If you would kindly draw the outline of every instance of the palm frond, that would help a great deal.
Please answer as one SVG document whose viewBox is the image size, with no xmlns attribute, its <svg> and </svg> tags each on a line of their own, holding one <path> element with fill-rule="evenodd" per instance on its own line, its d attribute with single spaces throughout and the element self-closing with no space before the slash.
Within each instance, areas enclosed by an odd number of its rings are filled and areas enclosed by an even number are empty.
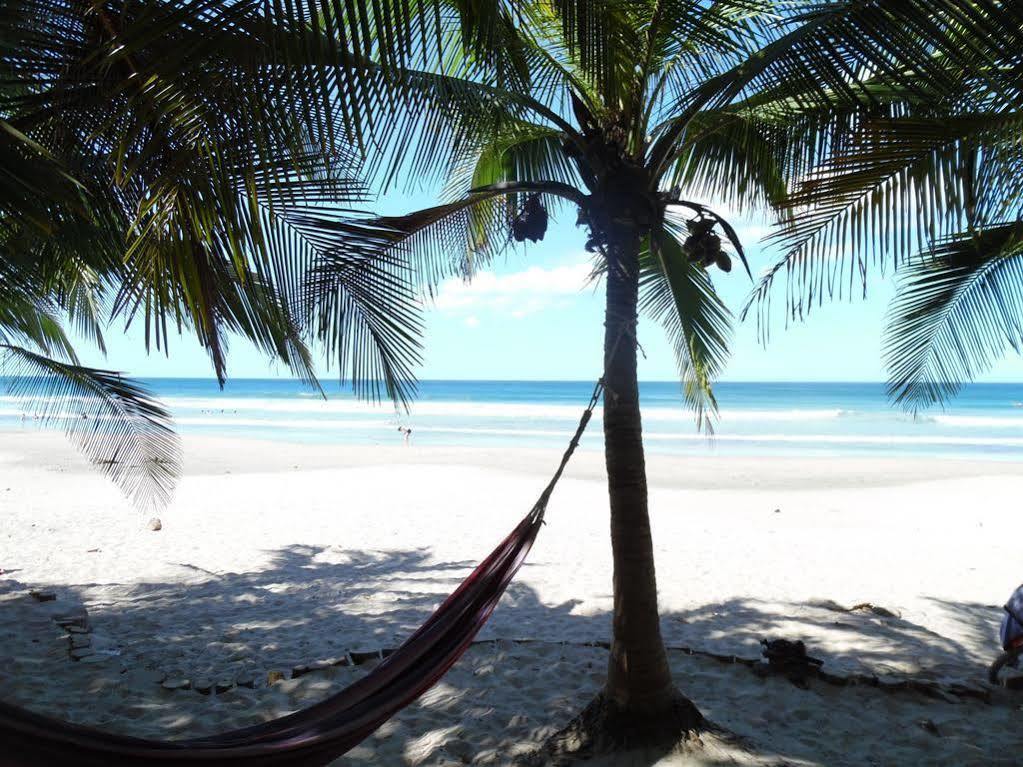
<svg viewBox="0 0 1023 767">
<path fill-rule="evenodd" d="M 561 182 L 508 182 L 498 182 L 469 192 L 466 197 L 403 216 L 349 218 L 307 214 L 292 219 L 322 253 L 304 286 L 300 315 L 315 328 L 319 339 L 339 362 L 342 377 L 349 377 L 355 389 L 377 397 L 381 384 L 392 397 L 405 403 L 415 389 L 413 368 L 420 362 L 421 305 L 433 295 L 442 280 L 453 275 L 469 280 L 478 268 L 510 245 L 510 216 L 515 206 L 494 207 L 505 215 L 491 215 L 479 209 L 502 197 L 514 200 L 526 193 L 540 195 L 549 206 L 554 199 L 582 200 L 577 189 Z"/>
<path fill-rule="evenodd" d="M 552 0 L 549 8 L 560 27 L 558 38 L 564 46 L 568 57 L 575 63 L 580 75 L 600 96 L 603 103 L 609 105 L 623 103 L 629 96 L 638 60 L 644 49 L 640 21 L 650 15 L 651 3 L 620 0 Z"/>
<path fill-rule="evenodd" d="M 367 70 L 378 73 L 386 96 L 377 103 L 373 124 L 365 128 L 374 148 L 361 174 L 372 185 L 384 192 L 401 176 L 406 177 L 408 187 L 422 187 L 436 181 L 461 156 L 489 143 L 494 135 L 506 135 L 518 126 L 529 124 L 545 124 L 558 130 L 572 132 L 572 126 L 556 112 L 529 95 L 474 80 L 475 73 L 470 62 L 460 71 L 442 73 L 411 69 L 389 73 L 371 64 L 366 65 Z"/>
<path fill-rule="evenodd" d="M 92 462 L 100 466 L 137 506 L 158 508 L 169 503 L 180 468 L 180 448 L 168 414 L 143 387 L 116 373 L 58 361 L 12 345 L 1 346 L 4 385 L 10 394 L 23 399 L 25 412 L 41 423 L 62 429 Z"/>
<path fill-rule="evenodd" d="M 693 121 L 693 129 L 666 180 L 668 188 L 686 190 L 687 196 L 700 196 L 720 202 L 740 211 L 766 209 L 784 198 L 789 188 L 784 166 L 785 147 L 780 133 L 740 113 L 707 111 Z"/>
<path fill-rule="evenodd" d="M 471 193 L 459 199 L 402 216 L 329 217 L 323 214 L 295 216 L 293 223 L 318 243 L 322 255 L 316 267 L 322 277 L 326 262 L 346 253 L 367 263 L 376 257 L 382 269 L 398 269 L 405 271 L 409 280 L 428 293 L 449 275 L 471 278 L 475 264 L 501 252 L 509 240 L 507 220 L 500 226 L 492 220 L 493 228 L 483 233 L 477 232 L 473 226 L 472 209 L 500 195 L 489 193 Z M 341 263 L 346 271 L 351 264 L 346 260 Z M 312 297 L 307 289 L 303 296 L 307 301 Z"/>
<path fill-rule="evenodd" d="M 936 117 L 908 117 L 867 123 L 860 127 L 846 147 L 833 155 L 778 206 L 787 213 L 787 220 L 770 238 L 786 251 L 757 292 L 763 298 L 775 276 L 784 270 L 789 279 L 787 299 L 792 316 L 803 316 L 814 305 L 834 295 L 852 294 L 856 287 L 865 290 L 869 267 L 897 267 L 913 253 L 980 222 L 979 214 L 995 209 L 1006 213 L 1006 204 L 1015 198 L 1020 206 L 1018 183 L 1011 174 L 993 172 L 1003 139 L 1011 145 L 1023 118 L 1018 112 Z M 986 183 L 981 183 L 980 169 L 987 173 Z"/>
<path fill-rule="evenodd" d="M 888 393 L 895 402 L 914 412 L 949 399 L 965 384 L 984 372 L 1007 350 L 1023 352 L 1023 223 L 1015 222 L 948 239 L 933 249 L 900 275 L 897 294 L 890 308 L 882 350 L 889 375 Z"/>
<path fill-rule="evenodd" d="M 272 284 L 251 273 L 244 280 L 228 279 L 218 291 L 219 320 L 229 332 L 247 339 L 273 359 L 282 361 L 296 377 L 316 389 L 321 389 L 315 373 L 312 353 L 308 347 L 301 324 L 294 314 L 294 310 L 274 288 Z"/>
<path fill-rule="evenodd" d="M 579 173 L 564 149 L 568 139 L 561 130 L 538 124 L 517 122 L 491 134 L 478 146 L 469 147 L 448 167 L 444 196 L 450 199 L 460 198 L 468 190 L 508 181 L 555 181 L 574 186 L 580 185 Z"/>
<path fill-rule="evenodd" d="M 699 87 L 685 91 L 671 109 L 671 126 L 660 134 L 650 151 L 651 162 L 660 172 L 669 167 L 691 119 L 703 109 L 721 109 L 761 91 L 787 97 L 803 105 L 832 104 L 838 96 L 848 103 L 870 103 L 878 86 L 906 89 L 923 83 L 919 96 L 937 102 L 970 101 L 976 108 L 982 105 L 986 94 L 994 94 L 1002 104 L 1019 106 L 1023 95 L 1014 54 L 1023 46 L 1023 14 L 1013 2 L 974 3 L 970 0 L 951 0 L 937 4 L 921 0 L 848 0 L 816 4 L 783 14 L 764 44 L 730 69 L 707 80 Z"/>
<path fill-rule="evenodd" d="M 646 250 L 640 255 L 640 310 L 662 325 L 673 348 L 686 402 L 695 414 L 698 427 L 712 433 L 718 405 L 713 392 L 713 383 L 725 366 L 731 334 L 731 315 L 718 296 L 705 270 L 687 259 L 681 245 L 669 228 L 654 230 Z"/>
<path fill-rule="evenodd" d="M 781 12 L 780 4 L 775 0 L 715 0 L 711 2 L 688 0 L 661 0 L 653 4 L 654 12 L 646 28 L 648 47 L 646 62 L 642 70 L 651 76 L 652 90 L 641 95 L 649 100 L 647 125 L 677 116 L 677 106 L 717 75 L 722 74 L 751 54 L 760 40 L 769 39 Z"/>
<path fill-rule="evenodd" d="M 948 0 L 939 4 L 918 0 L 872 0 L 868 2 L 849 1 L 821 3 L 789 15 L 778 28 L 781 34 L 750 58 L 712 83 L 698 98 L 714 93 L 714 101 L 723 105 L 747 89 L 784 88 L 796 97 L 809 98 L 815 93 L 826 99 L 834 92 L 844 92 L 855 98 L 872 96 L 862 88 L 865 79 L 900 87 L 906 74 L 921 74 L 931 94 L 937 92 L 949 97 L 962 97 L 961 87 L 969 81 L 983 84 L 985 90 L 994 89 L 1009 101 L 1023 95 L 1019 85 L 1001 77 L 998 67 L 1023 41 L 1023 14 L 1013 2 L 996 2 L 979 5 L 969 0 Z"/>
<path fill-rule="evenodd" d="M 469 190 L 462 198 L 402 216 L 352 217 L 307 214 L 294 217 L 292 222 L 316 242 L 324 254 L 316 271 L 331 270 L 322 263 L 344 255 L 368 262 L 379 258 L 381 268 L 404 270 L 415 287 L 428 297 L 441 280 L 454 275 L 470 279 L 478 267 L 503 252 L 511 240 L 509 217 L 475 218 L 474 210 L 496 198 L 516 198 L 526 195 L 540 195 L 547 208 L 565 199 L 578 204 L 583 198 L 583 194 L 570 185 L 556 181 L 500 181 Z M 315 290 L 305 290 L 306 308 L 316 296 Z M 474 225 L 484 220 L 488 227 L 482 232 Z M 504 209 L 510 213 L 515 210 L 513 205 Z"/>
<path fill-rule="evenodd" d="M 78 361 L 73 347 L 56 315 L 56 308 L 46 299 L 23 289 L 9 280 L 0 280 L 0 345 L 31 345 L 50 355 L 72 362 Z"/>
<path fill-rule="evenodd" d="M 336 360 L 342 380 L 349 380 L 356 395 L 379 399 L 382 389 L 392 401 L 407 406 L 416 390 L 415 367 L 420 363 L 422 326 L 421 305 L 411 269 L 402 251 L 393 249 L 399 233 L 383 229 L 379 223 L 361 227 L 343 221 L 310 218 L 297 223 L 314 231 L 310 236 L 320 241 L 322 256 L 307 278 L 303 291 L 303 317 L 324 349 L 328 360 Z"/>
<path fill-rule="evenodd" d="M 140 316 L 145 328 L 147 340 L 158 348 L 168 349 L 175 331 L 192 330 L 209 354 L 219 382 L 223 385 L 227 376 L 227 334 L 231 332 L 242 335 L 271 357 L 283 362 L 300 378 L 315 385 L 315 379 L 299 321 L 294 314 L 297 296 L 284 296 L 276 286 L 280 284 L 246 265 L 227 262 L 208 250 L 194 247 L 188 238 L 166 240 L 133 258 L 112 307 L 113 316 L 123 316 L 127 326 Z M 165 320 L 169 315 L 175 323 L 168 328 Z"/>
<path fill-rule="evenodd" d="M 0 234 L 15 223 L 31 227 L 40 236 L 53 236 L 49 207 L 55 204 L 76 205 L 81 203 L 81 186 L 66 171 L 51 153 L 5 120 L 0 118 L 0 211 L 8 214 L 0 218 Z M 10 220 L 12 215 L 18 216 L 16 221 Z"/>
<path fill-rule="evenodd" d="M 147 342 L 163 348 L 174 328 L 191 327 L 210 353 L 219 378 L 225 374 L 222 321 L 226 308 L 214 293 L 232 276 L 245 285 L 251 272 L 286 305 L 296 301 L 297 289 L 315 254 L 281 222 L 289 215 L 310 207 L 358 203 L 365 199 L 365 187 L 349 173 L 358 162 L 350 144 L 355 118 L 346 97 L 366 98 L 364 91 L 338 90 L 339 65 L 352 57 L 346 52 L 328 66 L 329 46 L 307 16 L 262 3 L 155 2 L 140 6 L 103 3 L 87 7 L 57 0 L 17 0 L 0 24 L 18 45 L 2 57 L 14 85 L 0 93 L 0 112 L 14 129 L 66 164 L 68 173 L 81 185 L 82 209 L 71 215 L 68 204 L 50 205 L 49 237 L 29 241 L 23 227 L 14 227 L 2 247 L 29 253 L 77 322 L 102 344 L 93 308 L 97 292 L 85 293 L 74 272 L 86 273 L 92 285 L 117 285 L 112 311 L 145 320 Z M 0 198 L 0 222 L 24 219 Z M 298 362 L 302 357 L 295 347 L 285 362 Z M 272 353 L 285 347 L 263 344 Z"/>
<path fill-rule="evenodd" d="M 505 183 L 524 182 L 546 183 L 551 181 L 574 187 L 582 185 L 577 170 L 564 150 L 567 139 L 561 131 L 541 125 L 520 123 L 503 132 L 494 134 L 486 144 L 470 149 L 448 169 L 444 197 L 455 202 L 464 198 L 467 190 L 479 189 Z M 465 210 L 469 218 L 467 223 L 466 264 L 460 271 L 467 274 L 474 271 L 476 257 L 482 253 L 488 261 L 507 244 L 510 221 L 518 213 L 525 201 L 525 195 L 512 194 L 477 200 Z M 557 197 L 546 201 L 551 213 L 562 203 Z"/>
<path fill-rule="evenodd" d="M 107 350 L 104 333 L 104 327 L 109 315 L 109 307 L 104 288 L 97 273 L 79 264 L 77 270 L 57 282 L 55 299 L 67 314 L 67 321 L 77 332 L 79 336 L 92 342 L 101 353 L 106 354 Z"/>
</svg>

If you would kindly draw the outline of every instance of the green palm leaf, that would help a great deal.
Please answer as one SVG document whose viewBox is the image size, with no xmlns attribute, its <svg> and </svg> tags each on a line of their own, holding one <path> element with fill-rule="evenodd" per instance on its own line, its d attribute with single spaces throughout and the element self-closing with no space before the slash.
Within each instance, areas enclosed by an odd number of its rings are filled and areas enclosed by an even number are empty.
<svg viewBox="0 0 1023 767">
<path fill-rule="evenodd" d="M 0 345 L 32 345 L 49 355 L 73 362 L 77 361 L 73 347 L 56 315 L 56 308 L 45 299 L 32 294 L 11 281 L 0 280 Z"/>
<path fill-rule="evenodd" d="M 731 335 L 731 315 L 717 294 L 705 270 L 688 260 L 675 234 L 669 228 L 654 230 L 648 248 L 640 255 L 640 310 L 662 325 L 673 348 L 686 402 L 695 412 L 698 427 L 712 433 L 718 405 L 713 392 L 713 383 L 723 370 L 728 357 L 728 346 Z"/>
<path fill-rule="evenodd" d="M 666 181 L 672 189 L 685 190 L 687 196 L 700 196 L 724 203 L 740 211 L 764 209 L 781 201 L 789 190 L 784 166 L 785 150 L 782 133 L 744 114 L 722 111 L 704 113 L 694 120 L 691 135 L 686 137 L 685 145 Z"/>
<path fill-rule="evenodd" d="M 790 98 L 799 107 L 832 105 L 837 98 L 848 104 L 872 104 L 878 86 L 898 90 L 915 89 L 919 98 L 933 103 L 965 101 L 979 107 L 991 93 L 1003 104 L 1020 106 L 1023 94 L 1012 52 L 1023 46 L 1023 15 L 1013 2 L 992 2 L 979 6 L 971 0 L 951 0 L 937 4 L 921 0 L 847 0 L 781 10 L 779 21 L 773 28 L 759 26 L 759 49 L 743 56 L 730 69 L 705 79 L 698 87 L 685 89 L 671 109 L 671 119 L 650 150 L 651 162 L 662 172 L 671 166 L 689 123 L 702 109 L 720 109 L 767 91 L 773 99 Z"/>
<path fill-rule="evenodd" d="M 415 368 L 420 361 L 421 311 L 413 270 L 403 245 L 438 219 L 402 223 L 403 219 L 351 219 L 309 215 L 296 218 L 293 223 L 317 245 L 319 257 L 305 280 L 298 312 L 305 326 L 312 328 L 328 359 L 337 362 L 342 380 L 348 379 L 357 395 L 379 398 L 382 389 L 393 401 L 407 404 L 415 392 Z"/>
<path fill-rule="evenodd" d="M 420 361 L 421 303 L 447 275 L 471 276 L 477 257 L 500 250 L 508 240 L 506 224 L 502 230 L 495 219 L 474 217 L 474 209 L 493 200 L 495 194 L 472 194 L 462 199 L 404 216 L 350 219 L 308 215 L 297 217 L 292 222 L 314 240 L 321 254 L 305 283 L 301 313 L 325 347 L 328 357 L 337 360 L 342 377 L 350 379 L 356 392 L 377 397 L 382 389 L 392 398 L 406 404 L 416 390 L 414 370 Z M 478 228 L 482 221 L 489 228 L 482 231 Z"/>
<path fill-rule="evenodd" d="M 934 404 L 940 404 L 956 393 L 963 383 L 986 371 L 1008 348 L 1019 354 L 1023 348 L 1023 226 L 1020 222 L 992 227 L 972 236 L 961 236 L 945 241 L 900 276 L 898 291 L 890 310 L 884 339 L 884 356 L 889 375 L 889 393 L 893 400 L 914 412 Z"/>
<path fill-rule="evenodd" d="M 808 283 L 827 270 L 829 281 L 852 261 L 863 275 L 867 263 L 890 259 L 897 265 L 900 259 L 932 242 L 974 225 L 977 199 L 1006 199 L 1016 188 L 1007 177 L 995 178 L 991 183 L 979 188 L 976 172 L 977 147 L 996 144 L 1000 135 L 1017 134 L 1023 124 L 1023 113 L 977 114 L 961 117 L 903 118 L 863 126 L 848 149 L 833 156 L 781 204 L 793 212 L 789 222 L 773 238 L 787 251 L 785 259 L 806 263 Z"/>
<path fill-rule="evenodd" d="M 252 271 L 268 289 L 250 291 L 247 301 L 272 293 L 290 304 L 314 253 L 285 223 L 286 216 L 313 206 L 355 203 L 365 198 L 364 186 L 347 172 L 357 162 L 349 144 L 355 119 L 343 94 L 365 99 L 365 92 L 338 91 L 341 60 L 325 65 L 329 47 L 305 20 L 268 3 L 150 3 L 115 9 L 102 4 L 90 8 L 57 0 L 18 0 L 0 22 L 17 55 L 2 59 L 12 85 L 0 92 L 0 113 L 11 127 L 62 161 L 81 187 L 82 211 L 48 195 L 49 238 L 26 239 L 22 215 L 0 196 L 0 223 L 13 223 L 4 249 L 26 251 L 55 275 L 72 259 L 94 285 L 116 285 L 112 311 L 146 323 L 146 341 L 165 348 L 169 331 L 192 328 L 209 351 L 219 378 L 224 374 L 223 338 L 229 313 L 215 295 L 230 277 L 245 285 Z M 54 285 L 93 337 L 102 341 L 88 309 L 99 294 L 84 295 L 70 270 L 54 278 Z M 265 318 L 274 313 L 270 304 L 259 311 Z M 282 346 L 263 344 L 272 354 Z M 282 358 L 288 365 L 302 354 Z"/>
<path fill-rule="evenodd" d="M 180 449 L 168 414 L 144 388 L 117 373 L 85 367 L 48 358 L 20 347 L 4 344 L 0 348 L 4 386 L 10 394 L 24 399 L 24 411 L 43 424 L 59 427 L 96 464 L 119 485 L 126 495 L 139 507 L 162 507 L 169 501 L 180 469 Z"/>
<path fill-rule="evenodd" d="M 343 377 L 349 377 L 356 391 L 378 396 L 381 387 L 393 398 L 405 403 L 415 390 L 414 368 L 420 360 L 421 308 L 444 278 L 456 275 L 470 280 L 481 263 L 487 263 L 510 244 L 509 215 L 515 208 L 497 201 L 504 197 L 513 201 L 525 194 L 540 194 L 549 207 L 554 200 L 582 201 L 584 195 L 563 182 L 502 181 L 471 190 L 462 198 L 403 216 L 369 217 L 302 215 L 291 220 L 316 246 L 321 254 L 305 283 L 299 313 L 316 331 L 318 339 L 327 347 L 329 357 L 337 358 Z"/>
</svg>

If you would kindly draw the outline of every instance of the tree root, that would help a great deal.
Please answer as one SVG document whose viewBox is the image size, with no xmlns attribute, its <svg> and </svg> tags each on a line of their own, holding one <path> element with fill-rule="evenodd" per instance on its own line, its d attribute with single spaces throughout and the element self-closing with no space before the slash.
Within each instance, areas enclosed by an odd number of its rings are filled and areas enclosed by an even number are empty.
<svg viewBox="0 0 1023 767">
<path fill-rule="evenodd" d="M 519 767 L 562 766 L 608 754 L 640 750 L 664 754 L 685 749 L 699 749 L 702 745 L 698 735 L 708 724 L 693 703 L 676 690 L 670 705 L 660 714 L 636 713 L 622 710 L 602 692 L 593 700 L 564 728 L 550 737 L 539 749 L 518 760 Z"/>
</svg>

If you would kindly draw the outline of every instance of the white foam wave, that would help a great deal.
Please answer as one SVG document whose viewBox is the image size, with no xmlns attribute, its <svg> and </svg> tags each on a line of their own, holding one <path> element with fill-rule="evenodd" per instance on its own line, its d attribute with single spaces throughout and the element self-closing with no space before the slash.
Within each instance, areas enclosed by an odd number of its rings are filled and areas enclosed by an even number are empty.
<svg viewBox="0 0 1023 767">
<path fill-rule="evenodd" d="M 177 423 L 187 425 L 215 425 L 235 427 L 274 428 L 289 428 L 310 430 L 345 429 L 365 429 L 369 428 L 383 432 L 395 429 L 395 421 L 347 420 L 248 419 L 244 418 L 234 419 L 183 418 L 177 419 Z M 563 430 L 451 427 L 427 427 L 415 426 L 412 433 L 443 433 L 535 437 L 564 437 L 567 433 Z"/>
<path fill-rule="evenodd" d="M 928 419 L 942 425 L 963 428 L 1010 428 L 1023 429 L 1023 417 L 962 416 L 956 415 L 934 415 Z"/>
<path fill-rule="evenodd" d="M 360 415 L 379 416 L 393 409 L 387 404 L 375 404 L 352 400 L 299 400 L 285 399 L 203 398 L 169 397 L 163 402 L 174 411 L 201 411 L 212 415 L 255 412 L 300 414 L 319 417 L 326 415 Z M 584 410 L 581 405 L 496 402 L 456 401 L 426 401 L 414 402 L 411 409 L 411 417 L 458 417 L 471 418 L 550 419 L 576 420 Z M 844 412 L 838 409 L 807 409 L 761 410 L 726 409 L 720 412 L 721 422 L 787 422 L 825 420 L 839 417 Z M 693 420 L 693 412 L 681 406 L 675 407 L 647 407 L 642 410 L 646 420 L 687 422 Z"/>
<path fill-rule="evenodd" d="M 286 428 L 315 430 L 357 428 L 394 428 L 393 424 L 389 421 L 379 419 L 348 420 L 328 419 L 287 419 L 269 418 L 265 419 L 253 418 L 187 417 L 175 418 L 175 423 L 183 425 L 267 428 Z"/>
<path fill-rule="evenodd" d="M 51 411 L 44 413 L 35 413 L 30 411 L 11 409 L 0 409 L 0 417 L 8 417 L 28 421 L 38 420 L 44 416 L 47 421 L 73 420 L 82 419 L 83 413 L 79 411 Z M 89 420 L 111 420 L 112 416 L 91 413 L 87 415 Z"/>
<path fill-rule="evenodd" d="M 570 436 L 563 430 L 525 429 L 482 428 L 460 427 L 415 427 L 412 432 L 449 433 L 483 435 L 516 436 L 537 436 L 566 438 Z"/>
<path fill-rule="evenodd" d="M 776 444 L 834 446 L 890 446 L 895 445 L 925 447 L 1023 448 L 1023 437 L 922 435 L 778 434 L 716 434 L 711 440 L 705 435 L 694 432 L 658 432 L 649 430 L 643 435 L 648 442 L 660 444 L 702 442 L 708 445 L 737 443 L 752 444 Z M 176 423 L 186 425 L 265 429 L 295 429 L 313 431 L 372 430 L 381 437 L 395 428 L 395 420 L 291 419 L 226 418 L 179 418 Z M 467 437 L 515 437 L 527 439 L 547 438 L 562 439 L 568 437 L 565 429 L 531 429 L 441 426 L 413 426 L 413 433 L 463 435 Z M 0 415 L 20 415 L 19 411 L 0 410 Z"/>
<path fill-rule="evenodd" d="M 1023 438 L 1008 437 L 880 434 L 874 435 L 824 434 L 752 434 L 734 435 L 717 433 L 711 440 L 706 435 L 694 432 L 658 432 L 647 430 L 643 437 L 652 442 L 694 442 L 862 445 L 882 445 L 1023 447 Z M 379 429 L 383 431 L 395 428 L 394 421 L 344 420 L 214 419 L 195 418 L 191 419 L 178 419 L 178 423 L 204 425 L 214 423 L 219 425 L 273 428 L 289 428 L 313 430 L 328 429 Z M 413 433 L 454 434 L 478 436 L 501 436 L 531 438 L 566 438 L 567 432 L 563 429 L 439 426 L 417 426 L 413 423 Z"/>
<path fill-rule="evenodd" d="M 162 399 L 180 424 L 204 426 L 273 427 L 304 429 L 346 428 L 366 428 L 396 422 L 397 414 L 389 404 L 373 404 L 350 399 L 323 399 L 306 396 L 290 398 L 189 397 L 178 396 Z M 410 415 L 399 419 L 421 430 L 453 431 L 439 419 L 457 418 L 480 423 L 479 428 L 463 427 L 462 433 L 489 433 L 514 435 L 521 432 L 514 423 L 502 430 L 487 427 L 487 419 L 500 419 L 537 426 L 555 422 L 574 423 L 582 413 L 582 405 L 502 402 L 454 401 L 427 401 L 414 402 Z M 819 429 L 830 430 L 850 416 L 867 416 L 873 421 L 894 421 L 910 424 L 901 414 L 890 411 L 869 412 L 818 408 L 810 409 L 790 408 L 777 410 L 761 409 L 723 409 L 720 414 L 719 440 L 748 441 L 812 441 L 811 436 L 791 435 L 729 435 L 723 432 L 738 424 L 820 423 Z M 956 431 L 968 429 L 1020 429 L 1023 433 L 1023 416 L 952 415 L 936 414 L 916 421 L 914 425 Z M 934 444 L 957 444 L 956 439 L 969 439 L 968 444 L 984 444 L 988 436 L 929 435 L 895 436 L 820 435 L 825 439 L 836 442 L 848 439 L 867 444 L 909 440 L 924 440 Z M 646 424 L 691 424 L 694 414 L 681 406 L 675 407 L 657 406 L 642 408 Z M 0 395 L 0 417 L 31 418 L 20 406 L 39 401 Z M 74 403 L 64 400 L 66 410 L 48 415 L 55 418 L 75 418 Z M 670 436 L 648 432 L 650 439 L 703 439 L 698 434 Z M 535 428 L 528 431 L 539 436 L 551 433 Z"/>
<path fill-rule="evenodd" d="M 959 437 L 934 435 L 920 436 L 894 435 L 826 435 L 820 434 L 798 435 L 767 434 L 761 435 L 734 435 L 716 434 L 712 441 L 729 442 L 762 442 L 785 443 L 891 445 L 892 444 L 915 445 L 1003 446 L 1008 447 L 1023 447 L 1023 438 L 995 437 Z M 706 436 L 694 434 L 644 433 L 644 439 L 660 441 L 679 441 L 708 440 Z"/>
<path fill-rule="evenodd" d="M 372 403 L 346 399 L 318 400 L 216 398 L 184 398 L 173 397 L 163 400 L 172 410 L 205 411 L 215 415 L 237 412 L 288 413 L 314 416 L 333 415 L 359 415 L 378 416 L 394 411 L 389 403 Z M 463 416 L 469 418 L 507 417 L 512 418 L 577 418 L 583 410 L 582 406 L 550 404 L 455 401 L 434 402 L 428 401 L 413 402 L 411 410 L 413 416 Z"/>
</svg>

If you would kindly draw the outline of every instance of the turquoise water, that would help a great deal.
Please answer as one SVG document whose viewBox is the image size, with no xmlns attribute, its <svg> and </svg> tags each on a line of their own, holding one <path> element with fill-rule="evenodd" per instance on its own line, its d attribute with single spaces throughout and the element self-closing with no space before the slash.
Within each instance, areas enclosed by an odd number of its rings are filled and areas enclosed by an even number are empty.
<svg viewBox="0 0 1023 767">
<path fill-rule="evenodd" d="M 1023 384 L 991 384 L 970 386 L 947 408 L 915 418 L 888 405 L 882 383 L 720 383 L 716 389 L 721 412 L 713 441 L 696 431 L 692 414 L 685 409 L 677 383 L 642 383 L 641 389 L 645 437 L 648 451 L 685 454 L 884 455 L 928 455 L 1012 459 L 1023 458 Z M 592 390 L 592 382 L 424 381 L 410 413 L 400 413 L 388 404 L 374 406 L 356 400 L 327 383 L 328 400 L 292 380 L 231 380 L 221 392 L 214 381 L 201 379 L 152 379 L 145 382 L 172 411 L 180 432 L 330 444 L 401 444 L 400 426 L 410 427 L 415 445 L 554 447 L 566 443 Z M 0 429 L 33 429 L 31 416 L 23 420 L 20 401 L 0 395 Z M 599 419 L 584 438 L 584 447 L 600 447 Z"/>
</svg>

